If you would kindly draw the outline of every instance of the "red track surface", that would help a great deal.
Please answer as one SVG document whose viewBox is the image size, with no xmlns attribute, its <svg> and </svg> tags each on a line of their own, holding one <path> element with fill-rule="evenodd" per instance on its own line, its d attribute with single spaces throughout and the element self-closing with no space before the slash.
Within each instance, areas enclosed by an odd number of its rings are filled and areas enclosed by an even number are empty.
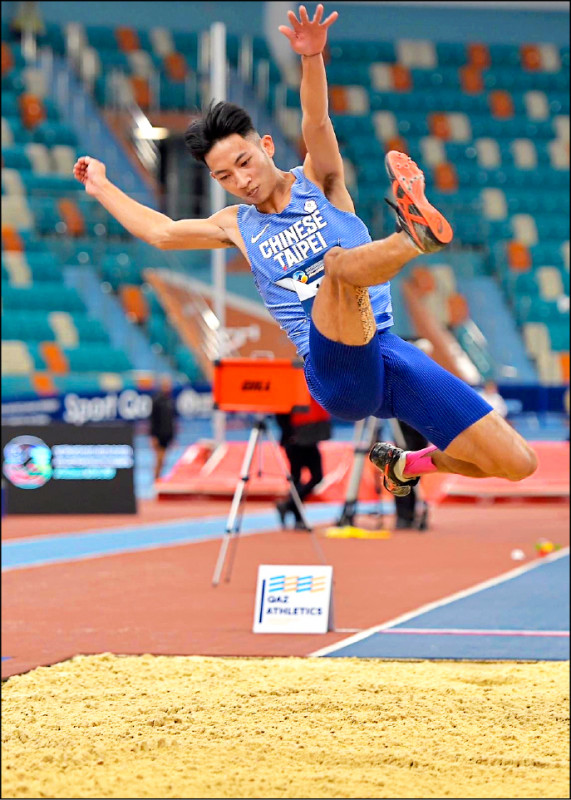
<svg viewBox="0 0 571 800">
<path fill-rule="evenodd" d="M 260 563 L 316 563 L 315 552 L 307 535 L 300 532 L 279 532 L 240 538 L 232 581 L 213 588 L 210 583 L 220 544 L 219 540 L 12 571 L 3 574 L 3 618 L 2 655 L 12 657 L 1 665 L 3 677 L 64 660 L 76 654 L 93 654 L 101 652 L 243 656 L 302 656 L 348 635 L 336 632 L 320 635 L 255 635 L 251 633 L 257 568 Z M 563 545 L 569 544 L 569 506 L 566 502 L 447 504 L 431 509 L 431 528 L 427 533 L 397 532 L 388 540 L 320 539 L 328 563 L 334 566 L 336 627 L 366 629 L 519 566 L 510 557 L 513 548 L 522 548 L 529 560 L 535 558 L 534 544 L 541 536 Z M 5 538 L 137 524 L 136 517 L 9 517 L 2 528 Z M 141 503 L 140 522 L 217 513 L 226 515 L 229 503 L 192 503 Z"/>
</svg>

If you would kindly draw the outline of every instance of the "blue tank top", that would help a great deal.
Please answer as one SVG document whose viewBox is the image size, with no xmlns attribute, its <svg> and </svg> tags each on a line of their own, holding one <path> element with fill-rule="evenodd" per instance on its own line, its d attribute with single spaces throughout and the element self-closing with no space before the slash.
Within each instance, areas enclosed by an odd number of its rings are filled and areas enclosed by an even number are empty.
<svg viewBox="0 0 571 800">
<path fill-rule="evenodd" d="M 349 249 L 370 242 L 371 238 L 365 224 L 353 213 L 340 210 L 331 204 L 320 189 L 305 176 L 302 167 L 298 166 L 291 170 L 296 179 L 291 188 L 291 201 L 280 214 L 260 213 L 254 205 L 239 205 L 237 218 L 239 229 L 246 247 L 255 284 L 268 310 L 296 347 L 298 354 L 303 357 L 309 352 L 309 324 L 312 304 L 324 274 L 323 258 L 330 247 L 339 246 Z M 369 295 L 378 331 L 393 325 L 390 284 L 386 283 L 369 288 Z"/>
</svg>

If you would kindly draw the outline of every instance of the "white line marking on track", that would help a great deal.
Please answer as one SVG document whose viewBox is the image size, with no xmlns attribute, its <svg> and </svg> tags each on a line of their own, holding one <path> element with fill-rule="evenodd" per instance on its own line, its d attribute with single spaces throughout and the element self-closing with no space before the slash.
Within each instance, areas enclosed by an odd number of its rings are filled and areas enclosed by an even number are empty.
<svg viewBox="0 0 571 800">
<path fill-rule="evenodd" d="M 512 636 L 535 637 L 569 637 L 569 631 L 518 630 L 503 629 L 440 629 L 436 628 L 432 629 L 418 628 L 392 628 L 378 631 L 379 634 L 432 635 L 454 635 L 477 636 Z"/>
<path fill-rule="evenodd" d="M 565 547 L 541 559 L 508 572 L 436 601 L 427 604 L 380 625 L 369 628 L 336 643 L 319 649 L 309 654 L 308 657 L 320 657 L 334 652 L 369 637 L 373 634 L 393 627 L 427 612 L 441 607 L 512 579 L 543 565 L 557 560 L 569 554 L 569 547 Z"/>
</svg>

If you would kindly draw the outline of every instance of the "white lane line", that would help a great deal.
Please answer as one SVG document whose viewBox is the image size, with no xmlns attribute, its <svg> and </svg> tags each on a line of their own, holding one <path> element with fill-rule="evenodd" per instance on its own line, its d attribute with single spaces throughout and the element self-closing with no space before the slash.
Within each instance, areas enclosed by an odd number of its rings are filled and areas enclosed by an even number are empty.
<svg viewBox="0 0 571 800">
<path fill-rule="evenodd" d="M 424 628 L 391 628 L 378 631 L 379 634 L 431 635 L 453 635 L 476 636 L 511 636 L 534 637 L 569 637 L 569 631 L 518 630 L 502 629 L 440 629 L 436 628 L 432 629 Z"/>
<path fill-rule="evenodd" d="M 386 630 L 416 617 L 427 612 L 444 606 L 517 577 L 541 566 L 546 563 L 550 563 L 568 555 L 569 555 L 569 547 L 565 547 L 541 559 L 508 572 L 436 601 L 427 604 L 380 625 L 369 628 L 336 643 L 319 649 L 309 654 L 308 657 L 318 657 L 327 655 L 369 637 L 373 634 Z"/>
</svg>

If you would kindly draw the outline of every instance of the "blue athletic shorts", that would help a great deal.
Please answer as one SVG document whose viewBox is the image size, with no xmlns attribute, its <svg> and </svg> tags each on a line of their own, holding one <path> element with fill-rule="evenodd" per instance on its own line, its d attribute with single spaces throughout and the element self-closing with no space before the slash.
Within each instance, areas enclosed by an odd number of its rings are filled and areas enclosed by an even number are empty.
<svg viewBox="0 0 571 800">
<path fill-rule="evenodd" d="M 455 437 L 492 410 L 491 406 L 467 384 L 440 366 L 417 347 L 386 331 L 381 331 L 365 346 L 353 346 L 335 342 L 322 335 L 311 320 L 309 338 L 309 351 L 305 361 L 305 375 L 311 395 L 332 415 L 345 420 L 356 421 L 372 415 L 381 418 L 396 418 L 409 424 L 443 451 Z"/>
</svg>

